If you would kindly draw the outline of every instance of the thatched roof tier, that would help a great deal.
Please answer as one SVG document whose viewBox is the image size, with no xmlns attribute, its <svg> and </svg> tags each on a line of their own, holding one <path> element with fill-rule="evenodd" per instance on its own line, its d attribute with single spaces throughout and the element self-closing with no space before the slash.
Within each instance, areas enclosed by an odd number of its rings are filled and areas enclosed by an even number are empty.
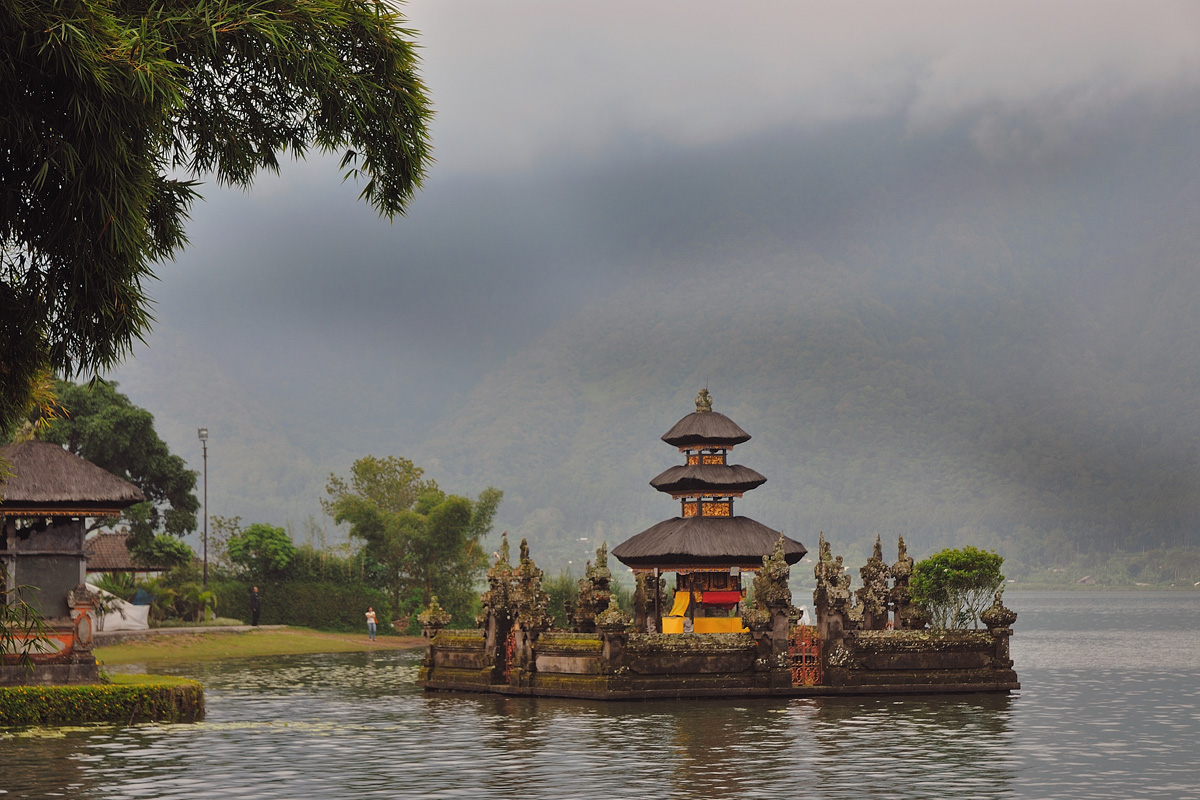
<svg viewBox="0 0 1200 800">
<path fill-rule="evenodd" d="M 651 485 L 659 491 L 677 496 L 708 495 L 736 495 L 749 491 L 765 483 L 767 479 L 755 470 L 741 465 L 677 465 L 668 469 L 650 481 Z"/>
<path fill-rule="evenodd" d="M 696 411 L 679 420 L 661 439 L 675 447 L 700 447 L 725 448 L 748 441 L 752 437 L 725 415 L 711 411 Z"/>
<path fill-rule="evenodd" d="M 714 566 L 721 567 L 761 568 L 763 556 L 772 553 L 780 533 L 748 517 L 710 517 L 674 518 L 663 521 L 621 543 L 611 551 L 612 556 L 631 568 L 657 568 L 669 570 Z M 784 536 L 785 559 L 789 565 L 798 562 L 807 552 L 802 543 Z"/>
<path fill-rule="evenodd" d="M 117 515 L 128 506 L 145 500 L 145 496 L 138 487 L 96 466 L 52 443 L 30 441 L 19 443 L 0 449 L 0 457 L 10 465 L 13 475 L 0 485 L 0 516 L 60 516 L 75 517 Z"/>
</svg>

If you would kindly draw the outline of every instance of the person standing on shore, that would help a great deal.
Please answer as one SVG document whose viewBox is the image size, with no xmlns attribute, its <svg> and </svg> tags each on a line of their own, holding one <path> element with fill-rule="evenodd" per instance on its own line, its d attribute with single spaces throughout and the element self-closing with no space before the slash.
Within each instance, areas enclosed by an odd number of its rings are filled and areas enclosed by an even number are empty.
<svg viewBox="0 0 1200 800">
<path fill-rule="evenodd" d="M 252 588 L 250 599 L 250 604 L 252 620 L 252 626 L 259 626 L 260 610 L 260 603 L 257 585 Z"/>
<path fill-rule="evenodd" d="M 374 612 L 373 607 L 369 607 L 365 615 L 367 623 L 369 638 L 372 642 L 376 639 L 377 621 L 376 612 Z"/>
</svg>

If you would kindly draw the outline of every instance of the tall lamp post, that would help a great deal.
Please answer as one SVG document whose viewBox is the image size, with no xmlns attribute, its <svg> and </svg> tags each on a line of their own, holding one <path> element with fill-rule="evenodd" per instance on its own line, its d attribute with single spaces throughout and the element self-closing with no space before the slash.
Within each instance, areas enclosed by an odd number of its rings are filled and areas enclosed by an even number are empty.
<svg viewBox="0 0 1200 800">
<path fill-rule="evenodd" d="M 203 461 L 203 588 L 207 589 L 208 568 L 207 553 L 207 536 L 208 526 L 207 503 L 207 447 L 208 431 L 207 427 L 200 427 L 197 432 L 202 445 Z"/>
</svg>

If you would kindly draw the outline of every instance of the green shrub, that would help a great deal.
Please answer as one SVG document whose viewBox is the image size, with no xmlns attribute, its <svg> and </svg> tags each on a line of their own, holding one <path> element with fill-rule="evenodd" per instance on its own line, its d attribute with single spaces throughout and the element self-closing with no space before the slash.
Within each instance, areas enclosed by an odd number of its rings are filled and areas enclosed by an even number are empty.
<svg viewBox="0 0 1200 800">
<path fill-rule="evenodd" d="M 255 579 L 261 580 L 270 575 L 278 576 L 285 572 L 296 551 L 295 547 L 284 528 L 260 523 L 255 523 L 229 537 L 226 548 L 230 561 Z"/>
<path fill-rule="evenodd" d="M 374 577 L 362 552 L 346 555 L 342 555 L 327 549 L 319 550 L 308 544 L 298 546 L 287 568 L 285 579 L 293 581 L 328 581 L 355 584 L 368 582 Z"/>
<path fill-rule="evenodd" d="M 577 603 L 578 591 L 578 580 L 568 571 L 561 571 L 556 577 L 543 580 L 542 588 L 548 593 L 550 599 L 548 611 L 553 620 L 553 628 L 567 630 L 573 628 L 575 624 L 573 613 Z"/>
<path fill-rule="evenodd" d="M 379 632 L 386 635 L 393 632 L 390 625 L 392 610 L 385 593 L 362 584 L 350 584 L 321 581 L 302 582 L 292 581 L 251 583 L 244 581 L 224 581 L 220 583 L 210 582 L 210 589 L 216 594 L 218 607 L 224 616 L 240 619 L 248 624 L 251 620 L 249 599 L 251 586 L 258 585 L 260 601 L 260 624 L 268 625 L 279 624 L 293 625 L 327 631 L 365 631 L 365 613 L 368 607 L 374 607 L 380 621 Z"/>
<path fill-rule="evenodd" d="M 0 687 L 0 726 L 65 725 L 101 722 L 128 724 L 135 722 L 193 722 L 203 719 L 205 711 L 203 687 L 195 681 L 163 676 L 137 676 L 115 675 L 111 685 L 21 686 Z"/>
<path fill-rule="evenodd" d="M 127 602 L 133 599 L 137 591 L 137 583 L 133 574 L 125 572 L 117 572 L 115 573 L 102 573 L 98 576 L 89 576 L 89 582 L 101 589 L 110 593 Z"/>
<path fill-rule="evenodd" d="M 980 613 L 990 605 L 995 594 L 1003 586 L 1004 576 L 1000 571 L 1004 558 L 995 553 L 968 546 L 961 549 L 947 549 L 939 552 L 915 565 L 910 583 L 911 599 L 924 609 L 934 628 L 964 628 L 971 622 L 978 629 Z"/>
</svg>

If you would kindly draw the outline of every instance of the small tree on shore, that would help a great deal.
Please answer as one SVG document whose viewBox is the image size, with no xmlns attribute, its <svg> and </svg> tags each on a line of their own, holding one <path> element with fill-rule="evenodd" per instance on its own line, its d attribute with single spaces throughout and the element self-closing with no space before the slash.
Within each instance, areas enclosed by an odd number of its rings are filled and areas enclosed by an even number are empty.
<svg viewBox="0 0 1200 800">
<path fill-rule="evenodd" d="M 425 480 L 425 471 L 406 458 L 363 456 L 350 469 L 349 481 L 330 474 L 322 506 L 335 523 L 350 523 L 350 536 L 363 541 L 366 558 L 378 566 L 382 585 L 398 614 L 419 598 L 423 608 L 435 594 L 457 621 L 464 621 L 474 614 L 475 585 L 488 563 L 481 541 L 492 530 L 492 520 L 503 493 L 489 486 L 474 499 L 444 493 L 433 480 Z"/>
<path fill-rule="evenodd" d="M 1000 572 L 1004 558 L 995 553 L 968 546 L 964 548 L 943 550 L 916 564 L 913 571 L 910 587 L 912 600 L 923 608 L 934 628 L 966 628 L 968 623 L 978 629 L 982 611 L 987 608 L 1003 584 L 1004 575 Z"/>
<path fill-rule="evenodd" d="M 420 606 L 426 606 L 435 593 L 444 607 L 460 622 L 472 617 L 476 582 L 486 568 L 487 560 L 481 541 L 489 533 L 502 492 L 489 486 L 476 499 L 446 494 L 431 480 L 425 480 L 423 470 L 405 458 L 364 456 L 353 464 L 349 481 L 331 474 L 327 486 L 328 498 L 321 503 L 335 523 L 349 523 L 351 536 L 362 541 L 366 558 L 378 566 L 383 588 L 388 593 L 398 614 L 411 605 L 410 600 L 420 597 Z"/>
</svg>

